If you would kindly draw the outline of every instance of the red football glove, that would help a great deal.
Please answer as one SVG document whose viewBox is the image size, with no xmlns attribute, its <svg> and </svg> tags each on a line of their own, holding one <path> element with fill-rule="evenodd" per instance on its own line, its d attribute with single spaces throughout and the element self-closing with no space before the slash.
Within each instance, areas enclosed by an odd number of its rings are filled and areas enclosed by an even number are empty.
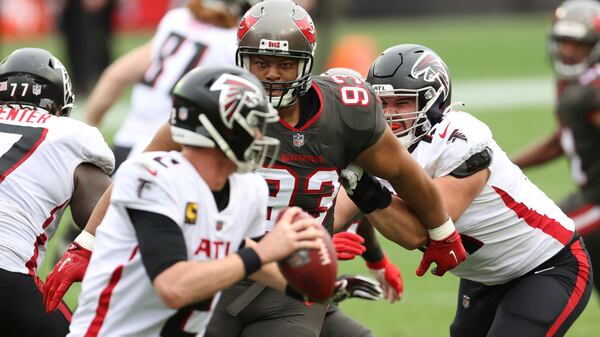
<svg viewBox="0 0 600 337">
<path fill-rule="evenodd" d="M 46 312 L 50 313 L 56 309 L 67 291 L 73 283 L 82 281 L 85 272 L 89 263 L 92 252 L 78 244 L 77 242 L 73 242 L 67 251 L 46 279 L 43 297 Z"/>
<path fill-rule="evenodd" d="M 361 255 L 365 252 L 366 248 L 363 244 L 365 240 L 360 235 L 350 232 L 345 231 L 333 235 L 332 240 L 336 250 L 338 260 L 349 260 L 353 259 L 357 255 Z"/>
<path fill-rule="evenodd" d="M 368 262 L 366 263 L 371 272 L 380 283 L 383 290 L 383 297 L 391 303 L 393 303 L 400 300 L 403 295 L 403 281 L 401 273 L 398 267 L 394 264 L 384 256 L 380 261 L 374 262 Z"/>
<path fill-rule="evenodd" d="M 457 231 L 455 229 L 451 234 L 442 240 L 430 240 L 430 242 L 424 253 L 423 258 L 416 272 L 417 276 L 423 276 L 432 262 L 436 263 L 437 267 L 432 269 L 432 274 L 439 276 L 443 276 L 446 271 L 454 268 L 467 258 L 466 252 L 463 246 L 461 238 Z"/>
</svg>

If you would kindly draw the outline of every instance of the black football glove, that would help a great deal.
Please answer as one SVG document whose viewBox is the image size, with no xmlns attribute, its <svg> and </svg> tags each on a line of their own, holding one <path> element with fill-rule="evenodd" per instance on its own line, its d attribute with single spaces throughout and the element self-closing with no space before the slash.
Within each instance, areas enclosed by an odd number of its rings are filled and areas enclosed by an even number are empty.
<svg viewBox="0 0 600 337">
<path fill-rule="evenodd" d="M 327 304 L 337 304 L 342 301 L 351 298 L 358 298 L 366 300 L 378 300 L 382 298 L 382 289 L 378 281 L 359 275 L 351 275 L 349 276 L 342 276 L 338 277 L 333 295 L 329 299 L 325 300 Z"/>
<path fill-rule="evenodd" d="M 377 209 L 383 209 L 388 207 L 391 202 L 391 192 L 376 179 L 361 168 L 351 163 L 347 168 L 341 171 L 340 182 L 344 187 L 349 197 L 364 214 L 368 214 Z"/>
</svg>

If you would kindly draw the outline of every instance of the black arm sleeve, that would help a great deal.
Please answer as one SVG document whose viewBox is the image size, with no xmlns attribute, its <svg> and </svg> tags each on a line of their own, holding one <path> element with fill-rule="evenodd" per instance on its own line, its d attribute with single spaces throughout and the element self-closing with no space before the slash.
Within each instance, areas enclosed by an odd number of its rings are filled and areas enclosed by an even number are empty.
<svg viewBox="0 0 600 337">
<path fill-rule="evenodd" d="M 489 167 L 491 163 L 493 155 L 493 151 L 488 147 L 479 152 L 474 154 L 453 171 L 449 174 L 452 176 L 458 178 L 464 178 L 474 174 Z"/>
<path fill-rule="evenodd" d="M 162 272 L 178 262 L 187 260 L 187 254 L 185 242 L 182 231 L 176 223 L 171 219 L 161 214 L 134 209 L 126 208 L 128 214 L 134 227 L 139 244 L 139 248 L 143 264 L 151 281 Z"/>
</svg>

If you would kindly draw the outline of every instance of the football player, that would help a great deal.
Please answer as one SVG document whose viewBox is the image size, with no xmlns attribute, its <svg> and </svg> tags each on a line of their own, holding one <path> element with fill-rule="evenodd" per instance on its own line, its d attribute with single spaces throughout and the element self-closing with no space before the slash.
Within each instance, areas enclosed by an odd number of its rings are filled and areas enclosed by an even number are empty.
<svg viewBox="0 0 600 337">
<path fill-rule="evenodd" d="M 435 237 L 440 241 L 453 235 L 454 227 L 444 211 L 436 191 L 427 177 L 386 127 L 380 106 L 370 87 L 360 80 L 350 76 L 312 76 L 311 71 L 316 42 L 316 31 L 309 14 L 291 1 L 268 0 L 259 3 L 250 9 L 243 18 L 238 31 L 237 64 L 251 71 L 263 82 L 273 106 L 279 110 L 280 122 L 269 129 L 269 135 L 281 140 L 282 150 L 273 167 L 257 170 L 270 185 L 270 197 L 267 218 L 269 230 L 280 209 L 289 205 L 295 205 L 313 214 L 331 233 L 333 229 L 334 201 L 339 190 L 339 171 L 354 161 L 366 168 L 389 178 L 429 228 L 439 227 L 443 237 Z M 260 336 L 267 330 L 274 335 L 305 336 L 318 336 L 327 307 L 315 304 L 308 309 L 298 302 L 292 302 L 271 289 L 248 284 L 239 284 L 225 291 L 205 336 Z M 368 330 L 346 316 L 336 325 L 342 336 L 369 335 Z M 368 213 L 388 206 L 390 199 L 370 199 L 362 204 Z M 458 259 L 440 268 L 452 268 L 461 261 L 460 240 L 455 240 Z M 386 150 L 388 146 L 398 150 L 391 157 Z M 419 194 L 408 192 L 418 190 Z"/>
<path fill-rule="evenodd" d="M 63 304 L 56 303 L 60 310 L 50 314 L 45 313 L 42 298 L 43 284 L 36 274 L 45 257 L 46 243 L 53 235 L 65 209 L 70 206 L 73 219 L 78 226 L 83 229 L 96 203 L 110 183 L 109 175 L 114 168 L 114 157 L 99 131 L 95 128 L 68 117 L 74 102 L 70 79 L 62 63 L 45 49 L 25 48 L 12 52 L 0 65 L 0 205 L 0 290 L 3 304 L 0 310 L 0 324 L 3 336 L 66 336 L 71 315 L 69 309 Z M 71 246 L 72 258 L 89 257 L 94 241 L 94 228 L 85 228 Z"/>
<path fill-rule="evenodd" d="M 88 123 L 99 127 L 105 115 L 129 85 L 133 85 L 130 110 L 124 122 L 115 135 L 113 149 L 116 159 L 116 168 L 127 158 L 134 146 L 141 152 L 157 130 L 168 118 L 171 105 L 171 92 L 176 82 L 187 72 L 196 66 L 225 65 L 234 65 L 236 29 L 239 18 L 247 8 L 248 0 L 189 0 L 186 6 L 169 10 L 161 20 L 152 40 L 122 56 L 105 70 L 91 93 L 86 105 L 85 118 Z"/>
<path fill-rule="evenodd" d="M 373 63 L 367 78 L 381 99 L 390 128 L 402 143 L 406 144 L 412 156 L 432 178 L 442 197 L 469 254 L 466 261 L 450 271 L 460 278 L 456 315 L 450 329 L 451 336 L 562 336 L 587 305 L 591 292 L 591 279 L 589 257 L 582 240 L 575 231 L 573 222 L 509 160 L 506 154 L 493 140 L 491 130 L 469 113 L 452 109 L 450 76 L 446 65 L 438 55 L 430 49 L 420 45 L 404 44 L 386 49 Z M 359 180 L 356 189 L 345 189 L 356 195 L 367 184 L 380 184 L 364 173 Z M 393 234 L 387 233 L 390 239 L 395 239 Z"/>
<path fill-rule="evenodd" d="M 301 210 L 297 207 L 285 212 L 272 230 L 258 243 L 246 242 L 244 238 L 255 238 L 264 235 L 268 189 L 265 179 L 250 171 L 262 166 L 269 151 L 276 153 L 279 143 L 276 139 L 264 136 L 267 124 L 278 120 L 277 113 L 267 101 L 261 83 L 252 75 L 243 69 L 231 66 L 199 68 L 188 73 L 175 85 L 170 123 L 174 141 L 182 145 L 182 152 L 147 152 L 126 161 L 115 177 L 110 206 L 98 230 L 94 253 L 82 284 L 82 290 L 68 336 L 181 336 L 202 335 L 221 290 L 248 276 L 284 291 L 286 282 L 273 262 L 285 257 L 298 249 L 318 249 L 321 232 L 315 219 L 306 219 L 291 223 L 291 219 Z"/>
<path fill-rule="evenodd" d="M 332 239 L 338 251 L 338 260 L 346 260 L 353 259 L 355 255 L 361 254 L 368 268 L 380 283 L 383 293 L 383 297 L 391 303 L 395 303 L 402 298 L 404 287 L 401 273 L 398 267 L 388 259 L 377 239 L 373 226 L 365 219 L 359 218 L 354 220 L 351 226 L 345 230 L 346 226 L 339 225 L 334 227 L 334 231 L 339 233 L 334 234 Z M 357 71 L 353 69 L 344 67 L 335 67 L 327 70 L 320 75 L 323 76 L 334 76 L 338 80 L 347 77 L 363 81 L 362 75 Z M 321 335 L 324 336 L 334 336 L 337 332 L 336 324 L 331 324 L 334 318 L 329 315 L 326 318 Z M 350 249 L 355 249 L 355 253 L 351 254 L 346 251 Z M 359 234 L 359 239 L 354 236 Z"/>
<path fill-rule="evenodd" d="M 515 157 L 513 162 L 523 169 L 545 163 L 565 155 L 570 161 L 572 179 L 579 186 L 579 190 L 566 197 L 559 205 L 563 211 L 574 220 L 577 232 L 584 237 L 593 264 L 595 289 L 600 291 L 600 157 L 597 152 L 600 147 L 600 80 L 597 70 L 600 66 L 600 5 L 597 1 L 587 0 L 583 1 L 567 1 L 555 10 L 555 19 L 550 32 L 550 55 L 553 61 L 557 82 L 557 104 L 555 110 L 559 122 L 556 131 L 540 142 Z"/>
<path fill-rule="evenodd" d="M 380 104 L 369 85 L 349 77 L 343 79 L 311 75 L 313 55 L 316 45 L 316 31 L 311 19 L 304 9 L 289 0 L 267 0 L 254 5 L 242 19 L 238 32 L 237 63 L 257 76 L 262 82 L 271 103 L 278 109 L 280 120 L 268 129 L 268 135 L 280 140 L 282 149 L 280 155 L 270 158 L 276 162 L 272 167 L 257 170 L 269 184 L 269 198 L 267 212 L 267 230 L 271 230 L 280 210 L 290 205 L 297 206 L 310 213 L 331 233 L 333 229 L 334 200 L 340 188 L 338 172 L 353 161 L 376 174 L 389 179 L 401 196 L 420 218 L 419 229 L 409 228 L 405 231 L 421 233 L 420 237 L 403 244 L 415 248 L 427 237 L 422 222 L 428 228 L 432 243 L 425 253 L 426 260 L 436 261 L 439 271 L 451 269 L 464 260 L 466 254 L 452 222 L 443 207 L 440 196 L 428 177 L 386 126 Z M 212 321 L 207 329 L 206 336 L 237 336 L 241 334 L 262 336 L 266 330 L 273 335 L 319 336 L 327 305 L 316 304 L 309 306 L 256 283 L 241 282 L 223 292 Z M 362 210 L 370 216 L 386 218 L 392 201 L 389 194 L 381 198 L 366 198 L 358 202 Z M 374 288 L 368 281 L 350 277 L 341 281 L 349 297 L 379 298 L 377 292 L 366 293 L 363 289 Z M 169 127 L 165 124 L 156 134 L 147 150 L 171 150 L 181 147 L 172 141 Z M 352 333 L 366 331 L 356 322 L 348 319 L 339 327 Z M 92 222 L 101 218 L 106 208 L 108 191 L 95 210 Z M 67 289 L 72 281 L 64 278 Z M 406 230 L 400 224 L 397 229 L 401 232 Z"/>
</svg>

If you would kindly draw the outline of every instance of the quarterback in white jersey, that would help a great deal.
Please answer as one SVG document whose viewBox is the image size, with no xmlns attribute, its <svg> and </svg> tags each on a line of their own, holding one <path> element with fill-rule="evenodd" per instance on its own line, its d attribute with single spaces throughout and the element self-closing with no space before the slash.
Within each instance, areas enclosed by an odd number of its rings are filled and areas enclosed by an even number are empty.
<svg viewBox="0 0 600 337">
<path fill-rule="evenodd" d="M 25 48 L 14 51 L 0 65 L 0 172 L 0 269 L 1 296 L 9 309 L 0 311 L 0 322 L 5 336 L 65 336 L 71 312 L 62 304 L 58 313 L 46 314 L 42 301 L 42 283 L 36 275 L 38 267 L 42 265 L 47 242 L 53 235 L 67 206 L 71 206 L 71 212 L 77 225 L 83 229 L 95 204 L 110 183 L 109 175 L 114 168 L 114 157 L 99 131 L 95 128 L 68 117 L 73 100 L 68 76 L 62 64 L 46 50 L 34 48 Z M 86 228 L 70 249 L 81 251 L 88 249 L 93 239 L 93 229 Z"/>
<path fill-rule="evenodd" d="M 185 73 L 198 66 L 235 65 L 235 60 L 237 20 L 244 1 L 206 0 L 189 0 L 187 6 L 170 10 L 162 19 L 152 40 L 118 59 L 105 70 L 87 102 L 85 115 L 88 123 L 98 127 L 105 114 L 116 101 L 127 86 L 135 84 L 133 88 L 129 113 L 114 138 L 114 147 L 117 168 L 127 157 L 133 148 L 141 152 L 160 126 L 168 120 L 171 104 L 171 93 L 176 83 Z"/>
<path fill-rule="evenodd" d="M 419 45 L 397 45 L 386 50 L 374 61 L 367 78 L 381 99 L 388 123 L 401 142 L 405 144 L 413 157 L 433 180 L 439 191 L 461 237 L 468 256 L 464 262 L 449 272 L 461 277 L 456 317 L 450 329 L 451 336 L 546 336 L 563 335 L 583 310 L 589 300 L 591 289 L 589 256 L 570 219 L 512 163 L 495 141 L 489 128 L 469 113 L 451 110 L 451 83 L 447 66 L 434 51 Z M 380 191 L 378 182 L 365 173 L 349 193 L 364 193 L 365 188 Z M 414 225 L 414 217 L 406 214 L 398 217 L 396 226 Z M 396 241 L 395 232 L 387 231 L 388 236 Z M 416 273 L 422 275 L 425 269 L 421 268 Z M 441 243 L 430 241 L 429 245 Z"/>
<path fill-rule="evenodd" d="M 247 71 L 233 67 L 193 69 L 179 81 L 173 93 L 174 103 L 171 118 L 173 140 L 183 146 L 183 152 L 147 152 L 128 160 L 116 174 L 109 208 L 99 228 L 94 252 L 82 285 L 78 308 L 73 318 L 69 336 L 149 336 L 202 335 L 221 290 L 248 276 L 284 291 L 286 283 L 275 265 L 269 263 L 285 257 L 297 249 L 320 247 L 316 239 L 322 237 L 315 219 L 311 219 L 290 223 L 298 208 L 285 212 L 273 230 L 258 243 L 244 239 L 262 236 L 265 232 L 268 190 L 265 180 L 259 175 L 249 172 L 265 163 L 265 151 L 276 150 L 278 143 L 275 139 L 264 136 L 266 124 L 278 120 L 276 111 L 267 102 L 261 83 Z"/>
</svg>

